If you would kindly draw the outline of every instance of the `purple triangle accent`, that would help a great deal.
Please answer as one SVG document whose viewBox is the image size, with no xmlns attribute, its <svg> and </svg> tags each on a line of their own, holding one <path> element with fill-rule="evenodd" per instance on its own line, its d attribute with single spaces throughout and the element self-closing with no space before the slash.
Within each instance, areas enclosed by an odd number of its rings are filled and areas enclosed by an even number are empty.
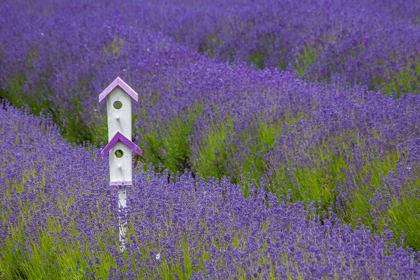
<svg viewBox="0 0 420 280">
<path fill-rule="evenodd" d="M 121 141 L 135 152 L 140 155 L 142 154 L 141 150 L 138 146 L 128 139 L 122 134 L 118 131 L 117 132 L 113 137 L 111 140 L 104 148 L 101 152 L 103 158 L 107 154 L 118 141 Z"/>
<path fill-rule="evenodd" d="M 138 102 L 138 94 L 128 85 L 120 78 L 118 76 L 99 96 L 99 102 L 100 102 L 117 86 L 121 87 L 124 91 L 125 92 L 129 95 L 137 102 Z"/>
</svg>

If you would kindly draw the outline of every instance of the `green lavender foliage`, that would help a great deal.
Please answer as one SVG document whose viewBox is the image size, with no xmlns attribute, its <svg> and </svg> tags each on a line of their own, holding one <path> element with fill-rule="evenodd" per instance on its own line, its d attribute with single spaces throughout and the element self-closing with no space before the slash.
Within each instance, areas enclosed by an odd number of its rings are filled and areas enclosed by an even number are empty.
<svg viewBox="0 0 420 280">
<path fill-rule="evenodd" d="M 260 188 L 249 185 L 250 194 L 246 199 L 239 186 L 230 183 L 228 179 L 194 178 L 189 174 L 173 177 L 168 181 L 168 173 L 141 172 L 141 165 L 134 173 L 134 186 L 128 187 L 128 209 L 124 211 L 117 207 L 116 190 L 108 187 L 108 166 L 97 149 L 86 150 L 80 146 L 73 147 L 60 136 L 56 125 L 48 118 L 37 118 L 6 104 L 0 111 L 0 130 L 5 137 L 0 139 L 0 195 L 0 276 L 6 279 L 79 279 L 115 278 L 132 279 L 156 278 L 169 279 L 208 278 L 217 279 L 267 279 L 346 278 L 367 276 L 373 278 L 402 279 L 415 279 L 420 272 L 420 266 L 411 250 L 396 247 L 397 241 L 389 230 L 382 235 L 375 235 L 358 223 L 354 232 L 351 226 L 341 225 L 339 218 L 316 215 L 320 209 L 311 202 L 292 203 L 288 198 L 278 198 Z M 127 233 L 123 252 L 121 251 L 118 236 L 118 220 L 127 221 Z"/>
</svg>

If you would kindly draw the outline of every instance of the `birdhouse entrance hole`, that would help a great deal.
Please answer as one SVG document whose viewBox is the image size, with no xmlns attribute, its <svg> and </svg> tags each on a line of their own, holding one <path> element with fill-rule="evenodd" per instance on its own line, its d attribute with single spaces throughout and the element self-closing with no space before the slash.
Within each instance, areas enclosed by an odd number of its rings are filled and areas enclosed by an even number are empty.
<svg viewBox="0 0 420 280">
<path fill-rule="evenodd" d="M 115 155 L 118 159 L 119 158 L 123 157 L 123 151 L 119 149 L 115 151 Z"/>
<path fill-rule="evenodd" d="M 122 106 L 122 102 L 118 101 L 116 101 L 113 103 L 113 107 L 116 109 L 120 109 Z"/>
</svg>

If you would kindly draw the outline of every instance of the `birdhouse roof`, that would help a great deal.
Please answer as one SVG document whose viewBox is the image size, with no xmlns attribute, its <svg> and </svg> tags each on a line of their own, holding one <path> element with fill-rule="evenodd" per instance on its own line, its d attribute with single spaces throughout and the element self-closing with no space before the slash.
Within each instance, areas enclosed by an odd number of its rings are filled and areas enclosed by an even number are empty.
<svg viewBox="0 0 420 280">
<path fill-rule="evenodd" d="M 130 148 L 135 152 L 140 155 L 141 155 L 141 149 L 135 144 L 118 131 L 116 133 L 111 140 L 104 148 L 101 152 L 102 156 L 104 157 L 112 148 L 119 140 Z"/>
<path fill-rule="evenodd" d="M 118 86 L 125 92 L 130 96 L 136 101 L 138 102 L 138 94 L 128 85 L 120 78 L 118 76 L 99 96 L 99 102 L 100 102 L 117 86 Z"/>
</svg>

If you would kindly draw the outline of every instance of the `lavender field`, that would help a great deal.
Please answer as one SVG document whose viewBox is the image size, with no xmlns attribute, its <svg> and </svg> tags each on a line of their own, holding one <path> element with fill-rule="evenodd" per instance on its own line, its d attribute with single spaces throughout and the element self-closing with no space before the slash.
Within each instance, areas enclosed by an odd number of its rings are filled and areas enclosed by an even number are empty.
<svg viewBox="0 0 420 280">
<path fill-rule="evenodd" d="M 355 0 L 349 1 L 213 1 L 123 1 L 117 5 L 111 1 L 20 1 L 3 0 L 0 7 L 0 279 L 416 279 L 420 279 L 420 265 L 417 252 L 420 248 L 420 1 L 398 1 Z M 97 102 L 99 93 L 118 75 L 138 92 L 140 101 L 133 106 L 133 140 L 144 152 L 135 158 L 133 185 L 128 192 L 128 207 L 125 212 L 118 208 L 117 190 L 109 186 L 108 159 L 100 157 L 100 151 L 108 141 L 105 104 Z M 119 250 L 118 219 L 126 219 L 128 226 L 125 252 Z"/>
</svg>

